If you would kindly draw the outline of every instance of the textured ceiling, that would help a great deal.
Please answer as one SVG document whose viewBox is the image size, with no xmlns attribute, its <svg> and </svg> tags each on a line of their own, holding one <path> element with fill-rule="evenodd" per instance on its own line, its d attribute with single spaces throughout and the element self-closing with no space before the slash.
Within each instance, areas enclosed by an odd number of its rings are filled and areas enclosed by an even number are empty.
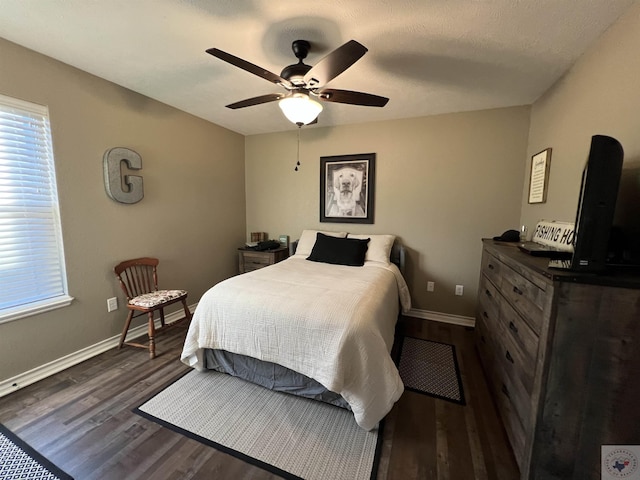
<svg viewBox="0 0 640 480">
<path fill-rule="evenodd" d="M 633 4 L 634 0 L 334 0 L 323 1 L 221 0 L 0 0 L 0 36 L 130 89 L 245 135 L 295 129 L 283 116 L 275 102 L 234 111 L 223 106 L 249 97 L 285 91 L 279 87 L 204 53 L 207 48 L 216 47 L 280 75 L 283 66 L 297 62 L 290 48 L 294 39 L 306 39 L 313 45 L 305 63 L 312 65 L 335 48 L 353 38 L 367 47 L 369 52 L 327 86 L 390 97 L 385 108 L 366 107 L 326 103 L 317 125 L 326 126 L 529 104 L 541 96 L 622 13 Z"/>
</svg>

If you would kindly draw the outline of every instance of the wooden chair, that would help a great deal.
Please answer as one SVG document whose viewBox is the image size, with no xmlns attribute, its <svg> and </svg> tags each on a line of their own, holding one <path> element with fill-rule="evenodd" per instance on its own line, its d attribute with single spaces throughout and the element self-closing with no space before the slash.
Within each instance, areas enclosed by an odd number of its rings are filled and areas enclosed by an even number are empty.
<svg viewBox="0 0 640 480">
<path fill-rule="evenodd" d="M 123 344 L 143 348 L 149 348 L 150 358 L 155 358 L 155 339 L 156 333 L 161 331 L 166 327 L 173 326 L 175 322 L 170 325 L 165 324 L 164 308 L 178 302 L 182 303 L 186 319 L 191 319 L 191 314 L 186 302 L 188 292 L 184 290 L 158 290 L 157 267 L 159 259 L 146 257 L 123 261 L 114 267 L 114 271 L 126 296 L 129 313 L 122 332 L 118 348 L 122 348 Z M 148 333 L 149 341 L 148 345 L 132 342 L 124 342 L 133 318 L 147 313 L 148 319 Z M 155 311 L 159 311 L 161 327 L 156 330 L 154 320 Z"/>
</svg>

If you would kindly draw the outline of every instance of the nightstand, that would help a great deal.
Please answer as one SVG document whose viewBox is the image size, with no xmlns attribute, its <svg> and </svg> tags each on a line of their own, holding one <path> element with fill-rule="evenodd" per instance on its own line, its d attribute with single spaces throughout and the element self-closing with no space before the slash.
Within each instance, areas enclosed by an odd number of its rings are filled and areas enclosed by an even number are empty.
<svg viewBox="0 0 640 480">
<path fill-rule="evenodd" d="M 289 257 L 289 249 L 286 247 L 280 247 L 278 248 L 269 250 L 261 251 L 243 248 L 239 248 L 238 251 L 239 273 L 244 273 L 262 268 L 277 263 Z"/>
</svg>

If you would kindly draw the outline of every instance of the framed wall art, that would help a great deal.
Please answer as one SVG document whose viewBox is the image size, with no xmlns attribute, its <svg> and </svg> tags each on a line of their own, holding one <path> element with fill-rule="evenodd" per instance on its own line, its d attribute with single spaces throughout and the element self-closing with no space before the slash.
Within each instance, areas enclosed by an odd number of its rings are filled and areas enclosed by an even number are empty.
<svg viewBox="0 0 640 480">
<path fill-rule="evenodd" d="M 530 176 L 529 195 L 528 204 L 542 203 L 546 203 L 547 190 L 549 177 L 551 154 L 552 148 L 548 148 L 532 156 Z"/>
<path fill-rule="evenodd" d="M 353 223 L 374 224 L 375 157 L 375 153 L 320 157 L 320 222 L 337 223 Z"/>
</svg>

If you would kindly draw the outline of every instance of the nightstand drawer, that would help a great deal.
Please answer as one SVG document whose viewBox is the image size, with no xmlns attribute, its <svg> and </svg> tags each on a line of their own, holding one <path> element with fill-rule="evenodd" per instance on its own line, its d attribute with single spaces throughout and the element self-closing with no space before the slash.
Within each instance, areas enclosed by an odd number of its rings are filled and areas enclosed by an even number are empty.
<svg viewBox="0 0 640 480">
<path fill-rule="evenodd" d="M 244 273 L 269 266 L 288 258 L 288 247 L 283 247 L 271 250 L 260 251 L 244 249 L 238 249 L 238 257 L 239 273 Z"/>
<path fill-rule="evenodd" d="M 262 255 L 256 252 L 252 252 L 250 253 L 244 253 L 243 256 L 245 266 L 250 265 L 255 265 L 259 268 L 262 266 L 271 265 L 271 258 L 267 255 Z"/>
<path fill-rule="evenodd" d="M 245 261 L 243 265 L 241 273 L 245 273 L 251 271 L 266 267 L 267 266 L 271 264 L 267 263 L 264 263 Z"/>
</svg>

